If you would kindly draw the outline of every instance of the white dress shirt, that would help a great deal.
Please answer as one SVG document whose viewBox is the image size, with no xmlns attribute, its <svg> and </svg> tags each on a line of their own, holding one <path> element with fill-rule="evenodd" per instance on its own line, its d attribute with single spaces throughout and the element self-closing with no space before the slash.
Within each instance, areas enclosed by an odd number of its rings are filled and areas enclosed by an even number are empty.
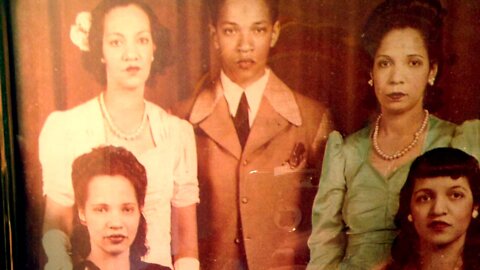
<svg viewBox="0 0 480 270">
<path fill-rule="evenodd" d="M 222 70 L 220 75 L 220 79 L 223 89 L 224 93 L 229 109 L 230 114 L 234 117 L 237 111 L 241 97 L 243 92 L 245 92 L 249 107 L 248 111 L 249 115 L 249 126 L 252 127 L 254 121 L 260 105 L 263 95 L 265 89 L 270 75 L 270 70 L 266 69 L 264 75 L 245 89 L 241 87 L 230 79 Z"/>
</svg>

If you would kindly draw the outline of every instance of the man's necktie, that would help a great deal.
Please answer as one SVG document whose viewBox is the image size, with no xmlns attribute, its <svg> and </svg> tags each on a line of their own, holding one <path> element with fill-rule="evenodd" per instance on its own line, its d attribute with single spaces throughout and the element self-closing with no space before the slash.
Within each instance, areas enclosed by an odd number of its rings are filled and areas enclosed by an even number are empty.
<svg viewBox="0 0 480 270">
<path fill-rule="evenodd" d="M 250 128 L 249 124 L 248 107 L 248 102 L 245 93 L 243 91 L 240 101 L 236 114 L 234 118 L 234 123 L 240 143 L 243 149 L 247 140 L 249 134 Z"/>
</svg>

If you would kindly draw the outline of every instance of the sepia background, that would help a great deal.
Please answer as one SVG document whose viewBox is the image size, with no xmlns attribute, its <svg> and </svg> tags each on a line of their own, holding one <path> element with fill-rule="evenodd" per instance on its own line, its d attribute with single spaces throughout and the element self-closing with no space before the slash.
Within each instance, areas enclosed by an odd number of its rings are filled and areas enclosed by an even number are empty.
<svg viewBox="0 0 480 270">
<path fill-rule="evenodd" d="M 25 228 L 21 228 L 25 236 L 24 267 L 36 270 L 43 261 L 43 255 L 40 248 L 40 236 L 43 211 L 43 199 L 41 193 L 41 170 L 38 158 L 38 135 L 46 118 L 52 111 L 69 109 L 98 95 L 102 88 L 81 64 L 81 52 L 69 39 L 70 28 L 79 12 L 92 10 L 99 0 L 14 0 L 9 2 L 13 48 L 17 122 L 16 137 L 22 160 L 20 178 L 25 184 Z M 283 26 L 279 41 L 271 53 L 270 64 L 275 73 L 292 88 L 323 102 L 331 109 L 337 127 L 343 134 L 348 134 L 365 125 L 375 109 L 375 104 L 371 99 L 372 90 L 367 84 L 369 69 L 366 56 L 359 46 L 361 29 L 369 13 L 381 1 L 377 0 L 281 0 L 280 20 Z M 214 77 L 218 71 L 218 61 L 209 41 L 208 16 L 205 0 L 151 0 L 146 2 L 150 4 L 164 25 L 170 29 L 175 62 L 164 73 L 156 77 L 146 93 L 147 99 L 167 109 L 180 100 L 194 94 L 204 80 Z M 444 43 L 445 59 L 441 76 L 436 82 L 441 98 L 433 112 L 440 117 L 457 123 L 480 116 L 480 52 L 480 0 L 442 0 L 443 5 L 448 11 L 445 21 Z"/>
</svg>

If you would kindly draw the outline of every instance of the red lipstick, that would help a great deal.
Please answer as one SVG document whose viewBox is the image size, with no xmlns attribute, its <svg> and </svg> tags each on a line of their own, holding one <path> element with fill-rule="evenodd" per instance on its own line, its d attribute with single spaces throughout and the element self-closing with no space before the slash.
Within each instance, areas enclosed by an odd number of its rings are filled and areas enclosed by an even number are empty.
<svg viewBox="0 0 480 270">
<path fill-rule="evenodd" d="M 445 222 L 441 221 L 433 221 L 428 224 L 428 228 L 432 229 L 432 230 L 440 232 L 451 226 L 451 225 Z"/>
<path fill-rule="evenodd" d="M 406 96 L 406 94 L 399 92 L 392 92 L 394 93 L 387 94 L 387 98 L 388 96 L 391 100 L 395 101 L 398 101 L 399 100 L 405 96 Z"/>
<path fill-rule="evenodd" d="M 111 234 L 113 235 L 109 235 L 105 237 L 107 239 L 114 244 L 118 244 L 124 241 L 127 237 L 125 235 L 117 234 Z"/>
</svg>

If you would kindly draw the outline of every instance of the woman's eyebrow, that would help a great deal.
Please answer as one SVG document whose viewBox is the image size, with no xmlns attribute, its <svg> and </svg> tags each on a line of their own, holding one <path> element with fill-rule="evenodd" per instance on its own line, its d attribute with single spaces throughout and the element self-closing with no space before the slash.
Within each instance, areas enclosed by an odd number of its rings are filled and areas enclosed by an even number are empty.
<svg viewBox="0 0 480 270">
<path fill-rule="evenodd" d="M 92 202 L 91 205 L 94 206 L 108 206 L 108 204 L 107 203 L 99 202 Z"/>
<path fill-rule="evenodd" d="M 380 55 L 377 55 L 374 57 L 375 59 L 380 58 L 386 58 L 390 59 L 392 58 L 388 55 L 382 54 L 378 54 Z"/>
<path fill-rule="evenodd" d="M 461 189 L 466 191 L 469 190 L 465 187 L 460 185 L 456 185 L 449 188 L 450 189 Z"/>
<path fill-rule="evenodd" d="M 111 32 L 107 33 L 106 31 L 105 36 L 107 36 L 114 35 L 123 37 L 124 35 L 125 37 L 124 33 L 116 32 Z M 135 33 L 135 35 L 136 35 L 145 34 L 143 33 L 152 34 L 150 33 L 152 32 L 147 29 L 143 30 L 141 30 Z"/>
<path fill-rule="evenodd" d="M 418 54 L 408 54 L 407 57 L 413 57 L 426 58 L 422 55 Z"/>
<path fill-rule="evenodd" d="M 105 36 L 119 36 L 123 37 L 124 35 L 122 33 L 118 32 L 105 32 Z"/>
<path fill-rule="evenodd" d="M 122 205 L 137 205 L 137 203 L 135 202 L 124 202 L 126 203 L 122 203 Z"/>
<path fill-rule="evenodd" d="M 421 192 L 428 193 L 433 193 L 433 190 L 429 188 L 423 188 L 419 189 L 413 192 L 412 195 L 414 195 Z"/>
</svg>

